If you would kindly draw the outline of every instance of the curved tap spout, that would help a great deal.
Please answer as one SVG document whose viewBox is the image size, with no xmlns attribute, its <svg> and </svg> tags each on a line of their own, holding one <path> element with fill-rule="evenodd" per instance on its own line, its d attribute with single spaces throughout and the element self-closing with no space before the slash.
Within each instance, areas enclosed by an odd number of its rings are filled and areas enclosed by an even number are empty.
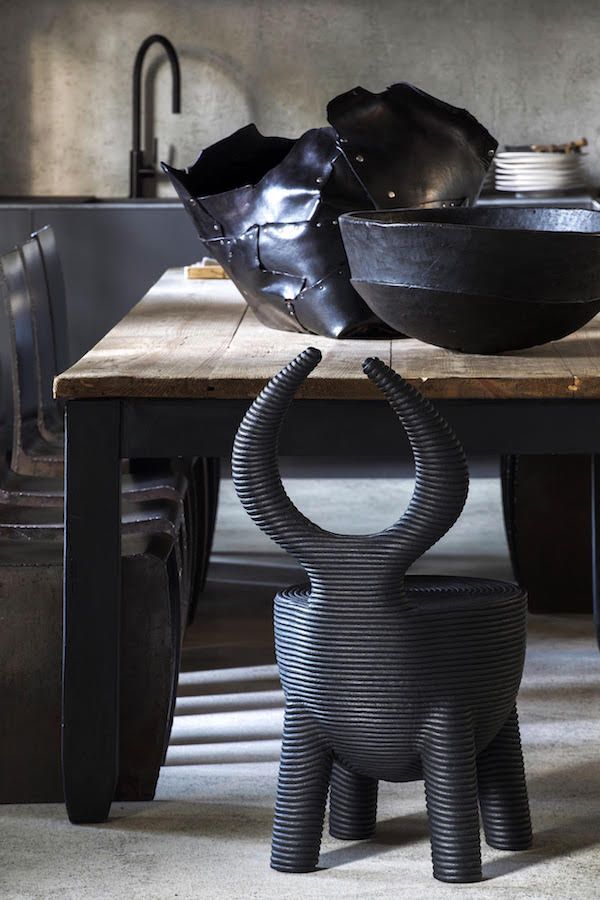
<svg viewBox="0 0 600 900">
<path fill-rule="evenodd" d="M 159 34 L 154 34 L 145 39 L 140 46 L 136 55 L 133 72 L 132 136 L 132 149 L 130 155 L 130 197 L 137 197 L 142 195 L 142 178 L 155 175 L 154 166 L 144 167 L 143 154 L 141 147 L 141 79 L 143 65 L 147 51 L 153 44 L 158 43 L 164 48 L 170 63 L 172 75 L 172 110 L 173 114 L 179 114 L 181 109 L 181 78 L 179 62 L 174 46 L 167 38 Z"/>
</svg>

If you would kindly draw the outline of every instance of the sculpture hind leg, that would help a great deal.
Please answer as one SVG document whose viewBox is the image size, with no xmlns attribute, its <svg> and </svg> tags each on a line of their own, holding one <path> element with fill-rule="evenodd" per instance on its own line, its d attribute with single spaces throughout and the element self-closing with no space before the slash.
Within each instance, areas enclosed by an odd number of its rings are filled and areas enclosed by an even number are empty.
<svg viewBox="0 0 600 900">
<path fill-rule="evenodd" d="M 279 871 L 300 873 L 312 871 L 317 867 L 332 763 L 332 753 L 314 719 L 299 705 L 293 703 L 286 705 L 275 814 L 272 837 L 271 867 Z"/>
<path fill-rule="evenodd" d="M 480 881 L 482 876 L 479 828 L 479 813 L 477 799 L 477 774 L 474 735 L 470 716 L 449 711 L 440 715 L 433 721 L 422 752 L 422 757 L 427 807 L 431 836 L 431 847 L 434 877 L 440 881 L 462 883 Z"/>
<path fill-rule="evenodd" d="M 532 832 L 517 713 L 515 706 L 499 733 L 477 759 L 479 799 L 486 841 L 490 847 L 506 850 L 524 850 L 531 846 Z"/>
<path fill-rule="evenodd" d="M 334 758 L 331 776 L 329 831 L 333 837 L 343 840 L 364 840 L 373 836 L 376 825 L 378 780 L 354 774 Z"/>
</svg>

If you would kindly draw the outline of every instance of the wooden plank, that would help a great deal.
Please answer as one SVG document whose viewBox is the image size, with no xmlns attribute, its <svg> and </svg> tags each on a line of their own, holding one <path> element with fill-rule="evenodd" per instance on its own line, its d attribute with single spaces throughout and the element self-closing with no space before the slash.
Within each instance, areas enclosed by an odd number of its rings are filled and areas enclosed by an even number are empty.
<svg viewBox="0 0 600 900">
<path fill-rule="evenodd" d="M 515 399 L 600 398 L 600 316 L 574 334 L 552 344 L 496 356 L 457 354 L 407 338 L 391 341 L 337 340 L 269 329 L 261 325 L 247 308 L 235 286 L 227 280 L 188 281 L 180 269 L 167 272 L 146 297 L 94 348 L 55 382 L 55 393 L 62 398 L 111 397 L 252 399 L 269 378 L 306 346 L 314 345 L 323 351 L 323 361 L 298 395 L 306 398 L 355 399 L 377 398 L 378 394 L 362 374 L 361 363 L 368 355 L 380 356 L 429 397 L 455 399 Z"/>
<path fill-rule="evenodd" d="M 389 364 L 391 360 L 391 342 L 387 340 L 339 340 L 298 333 L 285 333 L 266 328 L 249 311 L 224 354 L 212 371 L 207 386 L 213 397 L 235 399 L 253 398 L 273 375 L 287 364 L 300 352 L 310 346 L 319 348 L 324 356 L 321 362 L 298 393 L 298 397 L 328 399 L 362 399 L 375 398 L 379 395 L 362 371 L 362 361 L 369 356 L 378 356 Z"/>
<path fill-rule="evenodd" d="M 596 399 L 600 397 L 600 317 L 597 317 L 581 330 L 559 341 L 536 347 L 495 356 L 457 353 L 439 348 L 428 347 L 415 340 L 397 340 L 392 343 L 392 366 L 428 397 L 451 399 L 550 399 L 579 398 Z"/>
<path fill-rule="evenodd" d="M 552 345 L 572 374 L 573 382 L 566 387 L 573 397 L 585 399 L 594 399 L 600 396 L 600 316 L 596 316 L 589 324 L 579 331 Z"/>
<path fill-rule="evenodd" d="M 130 396 L 194 396 L 199 384 L 203 384 L 237 329 L 248 308 L 233 284 L 229 280 L 187 281 L 181 269 L 168 271 L 140 302 L 93 348 L 68 370 L 55 379 L 55 396 L 67 399 Z"/>
</svg>

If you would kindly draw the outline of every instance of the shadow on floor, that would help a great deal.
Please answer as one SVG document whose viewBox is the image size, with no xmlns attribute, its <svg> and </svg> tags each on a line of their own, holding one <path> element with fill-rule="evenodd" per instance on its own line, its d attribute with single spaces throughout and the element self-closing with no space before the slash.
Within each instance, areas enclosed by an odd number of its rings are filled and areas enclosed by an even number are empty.
<svg viewBox="0 0 600 900">
<path fill-rule="evenodd" d="M 484 878 L 493 878 L 536 865 L 552 859 L 563 857 L 600 844 L 600 809 L 589 811 L 590 798 L 596 797 L 600 774 L 600 763 L 582 762 L 574 766 L 557 768 L 528 779 L 534 823 L 534 845 L 529 851 L 505 854 L 484 866 Z M 272 806 L 247 803 L 239 804 L 239 796 L 234 803 L 211 803 L 195 801 L 155 801 L 151 804 L 134 804 L 123 814 L 123 809 L 116 808 L 109 822 L 97 827 L 114 831 L 183 834 L 194 837 L 233 837 L 255 839 L 261 834 L 268 841 L 272 819 Z M 412 813 L 378 822 L 376 838 L 363 842 L 353 842 L 325 852 L 321 855 L 321 868 L 338 867 L 428 839 L 430 833 L 424 808 L 422 813 Z M 536 827 L 536 819 L 552 818 L 552 827 Z M 553 810 L 544 810 L 545 798 L 553 798 Z M 563 797 L 564 818 L 555 809 L 560 806 Z M 269 799 L 269 786 L 265 785 L 265 802 Z M 573 808 L 582 810 L 576 815 L 570 814 Z M 270 782 L 275 780 L 271 776 L 261 775 Z"/>
</svg>

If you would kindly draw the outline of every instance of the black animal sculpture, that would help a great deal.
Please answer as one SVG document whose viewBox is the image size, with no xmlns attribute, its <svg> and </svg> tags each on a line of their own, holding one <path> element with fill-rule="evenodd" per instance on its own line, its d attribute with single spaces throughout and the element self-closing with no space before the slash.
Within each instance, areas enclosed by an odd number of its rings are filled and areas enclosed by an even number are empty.
<svg viewBox="0 0 600 900">
<path fill-rule="evenodd" d="M 500 849 L 523 850 L 531 843 L 531 828 L 515 701 L 521 679 L 525 647 L 526 595 L 515 585 L 480 579 L 404 577 L 409 566 L 449 529 L 459 515 L 467 495 L 468 473 L 463 451 L 451 429 L 426 400 L 379 359 L 366 359 L 363 370 L 384 394 L 408 434 L 416 465 L 416 489 L 407 510 L 395 524 L 380 533 L 359 536 L 329 533 L 312 523 L 293 505 L 282 486 L 277 463 L 278 432 L 295 392 L 322 357 L 318 350 L 307 349 L 274 377 L 253 403 L 237 431 L 233 453 L 233 477 L 240 500 L 259 527 L 303 565 L 311 584 L 282 591 L 274 600 L 277 657 L 286 701 L 285 720 L 270 865 L 284 872 L 308 872 L 317 866 L 327 794 L 330 785 L 330 832 L 336 837 L 353 841 L 371 836 L 375 828 L 378 780 L 402 782 L 424 778 L 435 878 L 454 883 L 481 879 L 478 798 L 487 843 Z"/>
</svg>

